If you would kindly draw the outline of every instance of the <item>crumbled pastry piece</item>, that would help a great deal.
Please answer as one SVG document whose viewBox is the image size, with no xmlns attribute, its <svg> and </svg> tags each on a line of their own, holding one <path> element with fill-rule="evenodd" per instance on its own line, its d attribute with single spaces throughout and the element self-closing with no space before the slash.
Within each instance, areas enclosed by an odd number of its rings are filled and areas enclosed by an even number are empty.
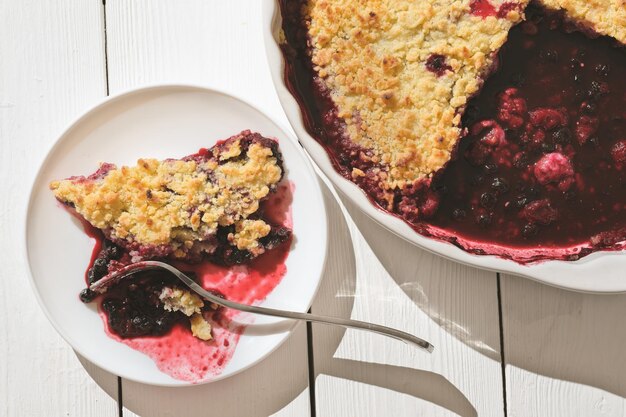
<svg viewBox="0 0 626 417">
<path fill-rule="evenodd" d="M 626 2 L 623 0 L 540 0 L 539 3 L 550 9 L 557 10 L 564 10 L 567 16 L 575 22 L 579 23 L 584 27 L 586 26 L 599 34 L 609 36 L 614 38 L 622 44 L 626 44 Z"/>
<path fill-rule="evenodd" d="M 191 328 L 193 336 L 194 336 L 202 340 L 207 341 L 212 339 L 212 327 L 210 323 L 203 318 L 202 314 L 195 314 L 190 317 Z"/>
<path fill-rule="evenodd" d="M 249 131 L 245 131 L 222 142 L 211 149 L 179 160 L 140 159 L 136 166 L 116 168 L 113 164 L 103 164 L 97 172 L 89 177 L 73 177 L 59 181 L 54 181 L 49 185 L 58 200 L 72 207 L 93 226 L 103 230 L 107 238 L 131 251 L 134 261 L 157 257 L 171 257 L 179 259 L 198 258 L 199 253 L 213 254 L 219 245 L 217 233 L 219 228 L 231 227 L 242 232 L 241 238 L 236 237 L 233 244 L 248 249 L 255 249 L 261 246 L 254 238 L 265 237 L 271 227 L 262 220 L 255 220 L 251 229 L 246 219 L 257 212 L 260 203 L 275 189 L 283 174 L 281 155 L 276 142 Z"/>
<path fill-rule="evenodd" d="M 444 166 L 461 135 L 461 114 L 469 98 L 478 92 L 484 78 L 492 69 L 495 54 L 507 39 L 508 30 L 523 18 L 522 11 L 528 0 L 502 1 L 493 0 L 490 4 L 497 13 L 491 17 L 473 13 L 476 4 L 484 0 L 445 1 L 435 0 L 416 1 L 412 0 L 309 0 L 304 6 L 304 16 L 307 22 L 314 68 L 328 90 L 351 141 L 372 153 L 369 158 L 379 167 L 368 175 L 376 175 L 381 188 L 388 190 L 401 187 L 427 177 Z"/>
<path fill-rule="evenodd" d="M 163 287 L 159 297 L 164 306 L 164 310 L 174 312 L 179 311 L 187 316 L 191 316 L 194 314 L 200 314 L 204 304 L 203 300 L 196 294 L 189 291 L 178 288 Z"/>
<path fill-rule="evenodd" d="M 263 247 L 259 245 L 259 240 L 269 234 L 272 228 L 268 224 L 261 220 L 245 220 L 236 224 L 235 233 L 229 235 L 229 241 L 236 245 L 239 250 L 247 250 L 253 253 L 263 251 Z"/>
<path fill-rule="evenodd" d="M 165 286 L 158 297 L 163 304 L 165 311 L 175 312 L 179 311 L 190 318 L 191 330 L 193 335 L 199 339 L 207 341 L 212 339 L 211 331 L 212 327 L 209 322 L 205 320 L 202 314 L 202 308 L 205 306 L 203 300 L 196 294 L 176 287 L 172 288 Z"/>
</svg>

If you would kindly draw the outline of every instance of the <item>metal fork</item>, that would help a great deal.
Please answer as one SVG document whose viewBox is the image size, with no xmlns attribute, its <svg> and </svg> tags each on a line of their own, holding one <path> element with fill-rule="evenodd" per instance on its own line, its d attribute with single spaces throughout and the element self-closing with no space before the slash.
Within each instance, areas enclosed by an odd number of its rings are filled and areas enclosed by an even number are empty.
<svg viewBox="0 0 626 417">
<path fill-rule="evenodd" d="M 166 263 L 155 261 L 144 261 L 128 265 L 117 272 L 105 277 L 91 285 L 89 289 L 97 293 L 105 293 L 110 286 L 124 278 L 145 270 L 163 269 L 173 274 L 188 287 L 193 291 L 210 302 L 227 308 L 250 313 L 319 323 L 369 331 L 397 339 L 425 350 L 432 352 L 434 348 L 429 342 L 405 332 L 395 329 L 371 323 L 355 320 L 282 310 L 264 307 L 254 306 L 238 303 L 219 297 L 204 289 L 199 284 L 176 268 Z"/>
</svg>

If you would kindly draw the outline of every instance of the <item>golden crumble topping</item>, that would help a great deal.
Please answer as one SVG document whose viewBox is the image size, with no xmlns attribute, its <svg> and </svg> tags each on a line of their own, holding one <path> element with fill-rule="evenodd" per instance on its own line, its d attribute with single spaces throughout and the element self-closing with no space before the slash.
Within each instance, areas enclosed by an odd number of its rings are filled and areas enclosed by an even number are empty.
<svg viewBox="0 0 626 417">
<path fill-rule="evenodd" d="M 195 314 L 200 314 L 203 306 L 204 308 L 204 302 L 198 295 L 189 291 L 178 288 L 163 287 L 163 288 L 158 298 L 164 303 L 164 309 L 171 312 L 179 311 L 188 316 Z"/>
<path fill-rule="evenodd" d="M 210 323 L 204 319 L 204 317 L 200 314 L 194 314 L 190 319 L 192 334 L 199 339 L 207 341 L 212 339 L 212 327 Z"/>
<path fill-rule="evenodd" d="M 614 38 L 623 44 L 626 44 L 626 0 L 540 0 L 539 3 L 551 9 L 557 10 L 561 9 L 565 11 L 568 16 L 576 21 L 582 21 L 592 29 L 600 34 L 609 36 Z"/>
<path fill-rule="evenodd" d="M 338 110 L 338 117 L 345 122 L 348 135 L 353 142 L 373 152 L 372 161 L 388 167 L 388 172 L 380 171 L 379 180 L 385 190 L 400 187 L 431 175 L 450 159 L 450 153 L 460 137 L 461 112 L 470 97 L 480 89 L 482 77 L 492 68 L 494 55 L 507 39 L 508 30 L 523 17 L 521 11 L 528 0 L 509 1 L 502 16 L 481 17 L 470 13 L 470 0 L 457 1 L 449 0 L 309 0 L 304 11 L 312 46 L 312 61 L 318 74 L 324 81 Z M 428 69 L 426 63 L 433 56 L 443 57 L 441 75 Z M 502 6 L 504 1 L 491 1 L 495 8 Z M 353 175 L 362 175 L 356 170 Z"/>
<path fill-rule="evenodd" d="M 135 166 L 116 168 L 112 165 L 96 178 L 76 177 L 51 183 L 50 187 L 57 199 L 74 207 L 79 214 L 95 227 L 103 230 L 111 240 L 150 246 L 171 246 L 175 257 L 183 257 L 193 245 L 215 236 L 218 226 L 235 226 L 236 233 L 232 237 L 234 244 L 241 248 L 253 249 L 259 245 L 256 240 L 269 234 L 270 226 L 261 220 L 248 221 L 247 218 L 258 210 L 260 201 L 266 197 L 283 176 L 280 162 L 270 146 L 265 141 L 247 139 L 245 148 L 241 142 L 250 135 L 262 136 L 246 131 L 216 146 L 205 155 L 200 154 L 179 160 L 140 159 Z"/>
<path fill-rule="evenodd" d="M 271 229 L 271 228 L 268 224 L 261 220 L 244 220 L 236 224 L 236 233 L 229 235 L 229 240 L 233 242 L 239 250 L 248 250 L 252 252 L 260 249 L 259 239 L 268 235 Z"/>
<path fill-rule="evenodd" d="M 212 339 L 212 328 L 209 322 L 204 319 L 201 309 L 204 307 L 204 301 L 196 294 L 176 287 L 172 288 L 168 287 L 164 287 L 161 292 L 159 299 L 163 302 L 164 310 L 174 312 L 179 311 L 189 317 L 193 336 L 203 340 L 207 341 Z"/>
</svg>

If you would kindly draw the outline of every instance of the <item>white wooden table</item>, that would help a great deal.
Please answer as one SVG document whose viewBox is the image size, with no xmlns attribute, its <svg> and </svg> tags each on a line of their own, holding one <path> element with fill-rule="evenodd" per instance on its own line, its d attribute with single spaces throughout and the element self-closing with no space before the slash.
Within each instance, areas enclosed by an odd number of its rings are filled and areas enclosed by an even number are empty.
<svg viewBox="0 0 626 417">
<path fill-rule="evenodd" d="M 181 82 L 222 87 L 256 103 L 268 113 L 287 124 L 275 94 L 265 60 L 261 35 L 260 0 L 107 0 L 106 5 L 99 0 L 0 0 L 0 231 L 0 416 L 253 416 L 278 415 L 309 416 L 626 416 L 626 295 L 598 296 L 566 292 L 526 280 L 462 266 L 414 248 L 371 222 L 347 203 L 340 203 L 330 186 L 325 193 L 332 229 L 329 260 L 322 288 L 311 310 L 386 324 L 423 336 L 437 346 L 432 356 L 377 335 L 313 326 L 299 326 L 286 344 L 259 365 L 225 381 L 184 389 L 162 389 L 130 382 L 101 370 L 77 356 L 50 326 L 37 304 L 28 284 L 21 246 L 27 189 L 50 143 L 72 119 L 110 93 L 157 82 Z"/>
</svg>

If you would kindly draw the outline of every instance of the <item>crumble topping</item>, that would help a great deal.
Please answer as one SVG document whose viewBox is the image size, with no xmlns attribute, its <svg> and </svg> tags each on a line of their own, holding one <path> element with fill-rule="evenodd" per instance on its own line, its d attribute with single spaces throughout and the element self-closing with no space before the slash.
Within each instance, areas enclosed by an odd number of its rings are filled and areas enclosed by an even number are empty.
<svg viewBox="0 0 626 417">
<path fill-rule="evenodd" d="M 366 157 L 383 169 L 377 168 L 368 175 L 375 175 L 382 189 L 391 190 L 430 176 L 447 162 L 461 134 L 461 113 L 469 98 L 479 91 L 483 77 L 491 70 L 494 55 L 507 39 L 508 30 L 522 19 L 527 0 L 506 1 L 491 1 L 492 5 L 504 11 L 502 17 L 472 15 L 470 1 L 404 0 L 365 1 L 343 0 L 309 0 L 304 8 L 312 50 L 312 60 L 314 68 L 330 93 L 350 140 L 370 152 Z M 359 176 L 364 174 L 357 169 L 352 175 Z M 389 192 L 389 204 L 393 197 Z"/>
<path fill-rule="evenodd" d="M 204 308 L 204 302 L 198 295 L 189 291 L 178 288 L 163 287 L 161 292 L 159 298 L 164 305 L 164 310 L 172 312 L 180 311 L 187 316 L 191 316 L 194 314 L 200 314 L 203 306 Z"/>
<path fill-rule="evenodd" d="M 257 134 L 245 131 L 204 152 L 179 160 L 140 159 L 135 166 L 118 168 L 110 164 L 103 164 L 98 172 L 90 177 L 75 177 L 50 183 L 50 187 L 58 200 L 74 207 L 79 214 L 95 227 L 103 230 L 112 241 L 134 248 L 144 246 L 159 249 L 161 255 L 173 254 L 177 258 L 184 258 L 196 244 L 203 243 L 202 250 L 211 253 L 215 248 L 214 242 L 218 227 L 234 226 L 236 231 L 232 237 L 232 243 L 241 249 L 253 250 L 259 247 L 258 239 L 267 236 L 271 228 L 262 220 L 246 221 L 248 217 L 258 211 L 260 201 L 266 198 L 280 180 L 283 173 L 276 143 Z"/>
<path fill-rule="evenodd" d="M 207 341 L 212 339 L 212 327 L 209 322 L 207 322 L 201 314 L 194 314 L 190 319 L 192 334 L 199 339 Z"/>
<path fill-rule="evenodd" d="M 263 249 L 259 244 L 259 239 L 268 235 L 272 228 L 262 220 L 245 220 L 236 224 L 235 233 L 229 235 L 229 240 L 235 244 L 239 250 L 248 250 L 252 252 L 258 251 Z"/>
<path fill-rule="evenodd" d="M 209 322 L 204 319 L 201 309 L 204 307 L 204 301 L 196 294 L 176 287 L 172 288 L 168 287 L 164 287 L 159 296 L 165 310 L 172 312 L 180 311 L 190 318 L 192 334 L 199 339 L 207 341 L 212 339 L 211 332 L 212 328 Z"/>
<path fill-rule="evenodd" d="M 577 21 L 582 21 L 584 25 L 589 25 L 591 29 L 600 34 L 609 36 L 614 38 L 623 44 L 626 44 L 626 0 L 540 0 L 539 3 L 550 9 L 556 10 L 560 9 L 565 11 L 568 17 Z"/>
</svg>

